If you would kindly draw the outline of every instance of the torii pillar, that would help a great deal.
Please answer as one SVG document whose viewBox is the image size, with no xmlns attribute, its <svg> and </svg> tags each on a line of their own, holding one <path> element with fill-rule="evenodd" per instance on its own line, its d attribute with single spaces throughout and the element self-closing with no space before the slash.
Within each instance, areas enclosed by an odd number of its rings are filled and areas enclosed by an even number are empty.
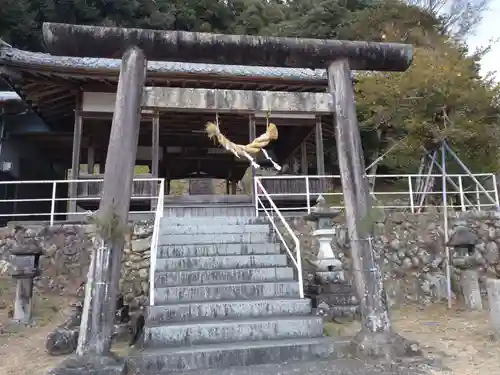
<svg viewBox="0 0 500 375">
<path fill-rule="evenodd" d="M 372 245 L 373 231 L 373 223 L 370 218 L 370 212 L 372 208 L 368 177 L 365 172 L 364 158 L 357 118 L 352 76 L 348 59 L 340 59 L 331 63 L 327 68 L 329 88 L 334 100 L 336 125 L 335 134 L 344 201 L 346 223 L 350 240 L 352 262 L 352 270 L 356 288 L 360 303 L 363 328 L 355 337 L 358 355 L 365 355 L 373 357 L 381 357 L 415 355 L 420 355 L 420 350 L 418 345 L 405 339 L 393 331 L 389 315 L 386 294 L 383 283 L 382 273 L 375 260 L 374 250 Z"/>
</svg>

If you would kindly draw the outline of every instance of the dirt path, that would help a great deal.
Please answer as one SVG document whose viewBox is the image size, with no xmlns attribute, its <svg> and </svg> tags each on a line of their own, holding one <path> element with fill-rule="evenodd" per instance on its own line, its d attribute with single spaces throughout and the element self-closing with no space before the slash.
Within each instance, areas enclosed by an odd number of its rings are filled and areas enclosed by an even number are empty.
<svg viewBox="0 0 500 375">
<path fill-rule="evenodd" d="M 34 298 L 34 312 L 36 327 L 17 329 L 11 325 L 9 314 L 14 297 L 15 288 L 11 279 L 0 277 L 0 317 L 0 336 L 0 375 L 44 375 L 64 358 L 48 356 L 45 351 L 45 340 L 48 333 L 56 326 L 65 319 L 64 314 L 65 309 L 68 305 L 68 299 L 55 295 L 40 296 L 35 293 Z"/>
<path fill-rule="evenodd" d="M 56 324 L 50 324 L 40 328 L 33 328 L 9 337 L 2 340 L 0 346 L 0 358 L 2 358 L 2 363 L 0 370 L 0 375 L 46 375 L 49 370 L 57 365 L 63 358 L 61 357 L 52 357 L 47 355 L 45 351 L 45 340 L 48 332 L 52 330 Z"/>
<path fill-rule="evenodd" d="M 431 347 L 430 351 L 441 351 L 445 353 L 444 363 L 450 370 L 449 372 L 435 371 L 436 375 L 446 374 L 461 375 L 500 375 L 500 342 L 494 341 L 488 323 L 488 314 L 484 312 L 468 312 L 456 307 L 450 310 L 442 305 L 429 307 L 424 310 L 415 307 L 411 307 L 395 312 L 395 324 L 399 333 L 408 338 L 419 341 L 421 345 Z"/>
</svg>

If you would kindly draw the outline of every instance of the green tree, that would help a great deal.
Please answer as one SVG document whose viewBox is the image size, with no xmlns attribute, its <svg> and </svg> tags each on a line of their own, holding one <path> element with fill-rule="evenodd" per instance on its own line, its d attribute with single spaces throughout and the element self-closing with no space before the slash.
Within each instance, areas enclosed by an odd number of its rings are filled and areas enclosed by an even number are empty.
<svg viewBox="0 0 500 375">
<path fill-rule="evenodd" d="M 363 75 L 359 80 L 357 86 L 357 103 L 364 117 L 363 126 L 373 129 L 383 127 L 385 149 L 398 140 L 405 139 L 384 161 L 390 167 L 416 168 L 416 164 L 422 154 L 422 147 L 431 148 L 441 140 L 446 138 L 468 165 L 476 171 L 494 170 L 498 168 L 499 133 L 497 124 L 498 120 L 498 87 L 478 78 L 475 57 L 466 57 L 462 48 L 444 37 L 439 45 L 435 43 L 430 47 L 417 47 L 413 63 L 408 72 L 385 74 L 375 73 Z"/>
<path fill-rule="evenodd" d="M 286 3 L 285 19 L 281 23 L 276 23 L 265 30 L 268 34 L 272 35 L 298 37 L 323 38 L 335 38 L 339 37 L 339 30 L 350 22 L 352 13 L 362 9 L 371 8 L 373 2 L 369 0 L 346 0 L 341 2 L 333 0 L 293 0 Z"/>
</svg>

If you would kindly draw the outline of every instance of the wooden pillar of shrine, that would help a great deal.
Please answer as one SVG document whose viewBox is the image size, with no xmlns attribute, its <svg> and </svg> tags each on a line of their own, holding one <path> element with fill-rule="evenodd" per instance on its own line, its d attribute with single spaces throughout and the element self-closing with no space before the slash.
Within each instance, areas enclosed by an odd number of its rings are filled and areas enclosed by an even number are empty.
<svg viewBox="0 0 500 375">
<path fill-rule="evenodd" d="M 158 111 L 153 112 L 152 125 L 152 138 L 151 173 L 153 178 L 159 178 L 160 151 L 160 144 L 159 142 L 160 138 L 159 131 L 160 115 Z M 152 196 L 157 197 L 159 193 L 159 183 L 156 181 L 152 181 Z M 157 199 L 151 199 L 151 210 L 154 210 L 156 207 Z"/>
<path fill-rule="evenodd" d="M 307 145 L 307 138 L 300 144 L 301 155 L 300 170 L 302 175 L 308 175 L 308 164 Z"/>
<path fill-rule="evenodd" d="M 70 180 L 78 180 L 79 176 L 80 162 L 81 151 L 82 125 L 82 116 L 81 112 L 82 104 L 82 98 L 80 93 L 76 97 L 75 110 L 72 152 Z M 69 196 L 70 200 L 68 205 L 68 209 L 70 213 L 75 213 L 77 210 L 77 202 L 75 199 L 78 193 L 78 187 L 76 182 L 71 182 L 69 185 Z"/>
</svg>

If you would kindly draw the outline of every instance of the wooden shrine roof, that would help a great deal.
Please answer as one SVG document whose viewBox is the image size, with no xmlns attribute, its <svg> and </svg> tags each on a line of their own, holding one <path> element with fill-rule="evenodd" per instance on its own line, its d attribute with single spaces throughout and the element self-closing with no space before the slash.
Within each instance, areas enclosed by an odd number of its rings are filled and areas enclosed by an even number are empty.
<svg viewBox="0 0 500 375">
<path fill-rule="evenodd" d="M 116 90 L 121 60 L 117 59 L 55 56 L 50 54 L 29 52 L 14 48 L 4 43 L 0 43 L 0 74 L 19 95 L 30 104 L 41 117 L 53 128 L 73 126 L 74 111 L 77 97 L 82 90 L 93 91 L 112 92 Z M 260 67 L 149 61 L 146 86 L 234 89 L 303 92 L 325 92 L 328 86 L 326 72 L 304 69 Z"/>
<path fill-rule="evenodd" d="M 75 105 L 82 90 L 91 91 L 114 92 L 117 84 L 121 59 L 56 56 L 44 53 L 36 53 L 16 49 L 0 41 L 0 74 L 25 102 L 29 104 L 54 132 L 43 134 L 20 134 L 15 136 L 31 139 L 42 147 L 47 156 L 62 163 L 71 160 L 72 137 Z M 147 86 L 210 88 L 302 92 L 327 92 L 328 83 L 325 71 L 301 69 L 152 61 L 148 61 Z M 214 119 L 213 114 L 170 112 L 160 116 L 160 142 L 163 147 L 172 145 L 201 150 L 214 146 L 202 132 L 205 122 Z M 226 176 L 228 166 L 233 164 L 230 155 L 194 155 L 184 155 L 174 164 L 171 173 L 179 178 L 187 174 L 203 170 L 218 178 Z M 315 120 L 286 120 L 276 119 L 281 137 L 272 147 L 278 161 L 282 162 L 313 129 Z M 85 146 L 93 145 L 102 150 L 107 148 L 111 119 L 104 117 L 84 120 L 82 142 L 82 160 L 85 160 Z M 221 114 L 222 127 L 233 141 L 245 144 L 248 139 L 248 115 L 232 114 Z M 151 119 L 145 118 L 141 128 L 139 144 L 149 146 L 151 142 Z M 244 173 L 249 164 L 243 161 L 233 166 L 234 177 Z M 264 119 L 259 119 L 257 133 L 264 131 Z M 324 123 L 333 124 L 330 116 L 325 116 Z"/>
</svg>

